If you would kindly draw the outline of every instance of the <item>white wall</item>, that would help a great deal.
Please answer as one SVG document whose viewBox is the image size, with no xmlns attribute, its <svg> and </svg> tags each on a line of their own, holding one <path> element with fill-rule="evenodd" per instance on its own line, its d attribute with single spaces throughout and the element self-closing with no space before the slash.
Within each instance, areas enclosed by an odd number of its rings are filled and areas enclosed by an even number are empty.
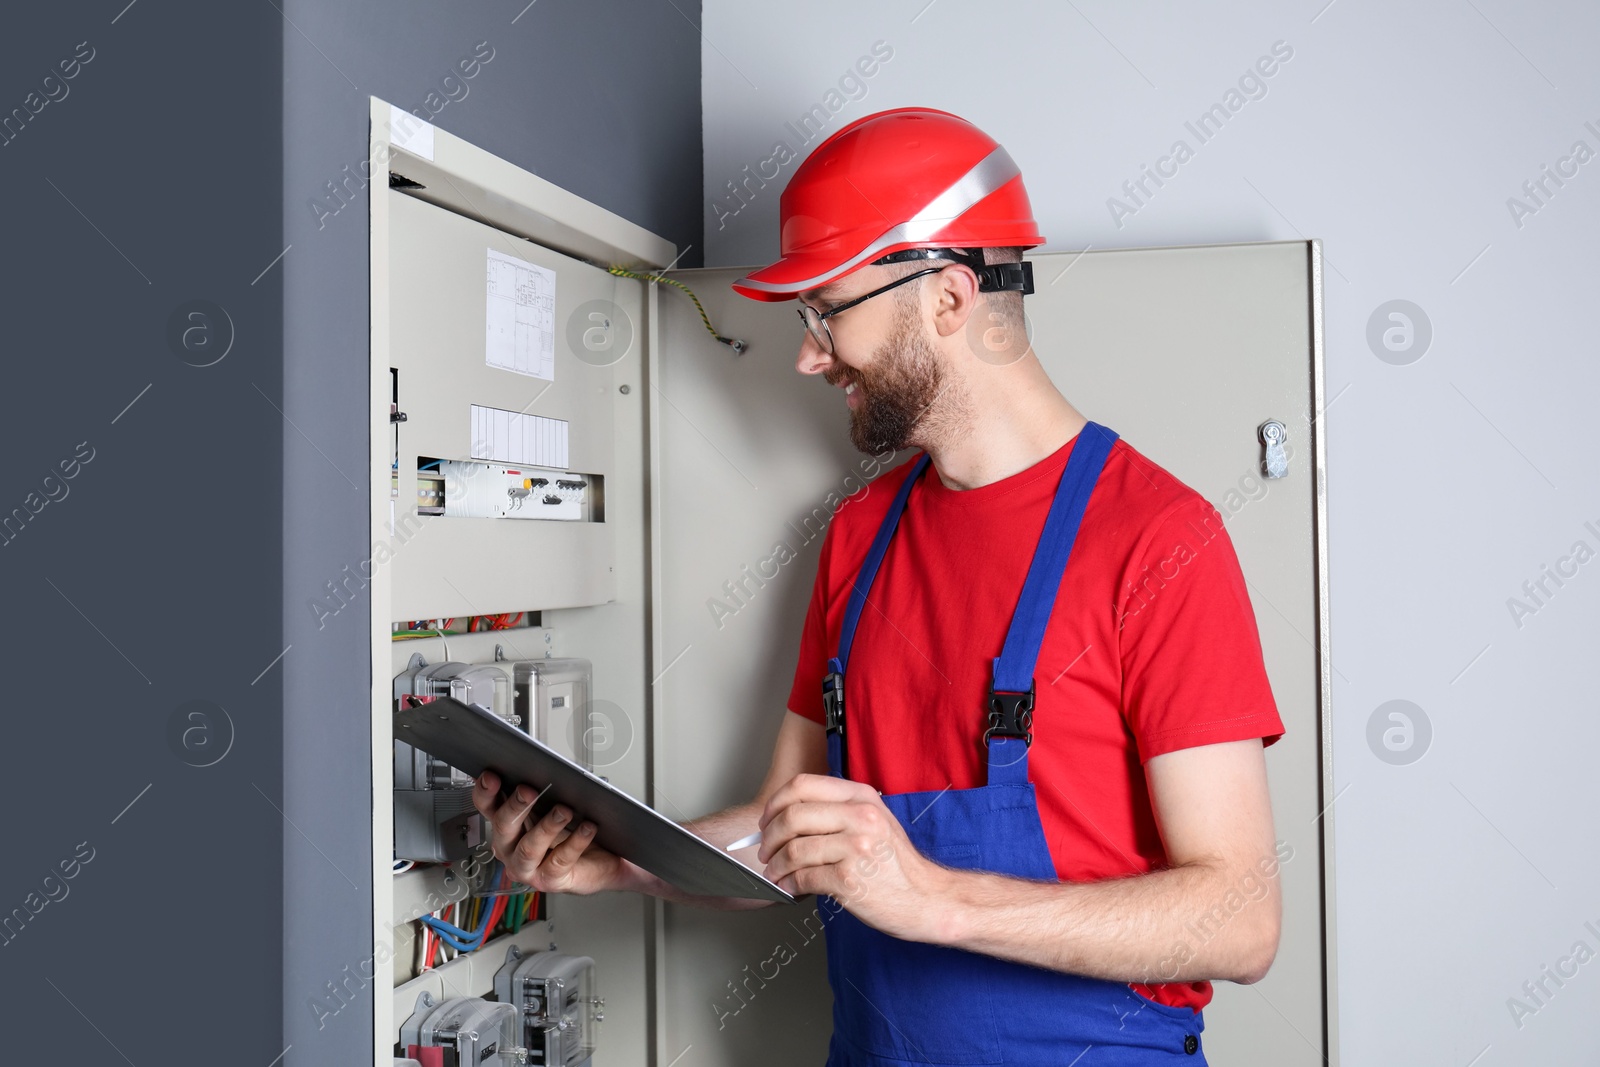
<svg viewBox="0 0 1600 1067">
<path fill-rule="evenodd" d="M 1580 4 L 1322 2 L 1132 5 L 1107 3 L 819 2 L 787 7 L 705 0 L 703 63 L 707 265 L 763 263 L 776 254 L 776 195 L 795 163 L 733 214 L 724 183 L 772 156 L 775 140 L 809 151 L 785 125 L 812 108 L 877 40 L 893 52 L 827 128 L 882 108 L 919 104 L 958 112 L 994 134 L 1020 163 L 1051 250 L 1317 237 L 1324 240 L 1333 629 L 1340 1042 L 1343 1064 L 1590 1064 L 1600 1027 L 1600 957 L 1533 1000 L 1521 987 L 1583 943 L 1600 954 L 1597 673 L 1600 556 L 1532 602 L 1520 588 L 1582 543 L 1600 554 L 1600 485 L 1590 404 L 1600 377 L 1593 360 L 1600 160 L 1589 162 L 1519 223 L 1507 206 L 1523 185 L 1583 143 L 1600 153 L 1600 80 L 1593 63 L 1600 9 Z M 1391 300 L 1412 301 L 1432 326 L 1431 346 L 1410 364 L 1381 361 L 1368 341 L 1369 320 Z M 1368 741 L 1369 720 L 1389 700 L 1413 701 L 1431 724 L 1431 741 L 1414 740 L 1409 764 L 1386 763 Z M 1293 52 L 1206 144 L 1186 128 L 1280 40 Z M 1118 221 L 1107 204 L 1181 138 L 1195 153 L 1164 186 Z M 1514 618 L 1507 599 L 1520 596 L 1535 612 Z M 1512 996 L 1536 1010 L 1513 1019 Z"/>
</svg>

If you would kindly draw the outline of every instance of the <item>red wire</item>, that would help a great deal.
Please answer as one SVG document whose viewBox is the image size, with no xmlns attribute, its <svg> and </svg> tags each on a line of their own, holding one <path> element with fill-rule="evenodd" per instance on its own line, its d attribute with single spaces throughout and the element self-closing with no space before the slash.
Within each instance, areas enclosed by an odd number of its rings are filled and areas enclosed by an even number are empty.
<svg viewBox="0 0 1600 1067">
<path fill-rule="evenodd" d="M 505 894 L 496 898 L 488 923 L 485 929 L 484 942 L 486 943 L 495 930 L 504 914 L 509 898 Z"/>
</svg>

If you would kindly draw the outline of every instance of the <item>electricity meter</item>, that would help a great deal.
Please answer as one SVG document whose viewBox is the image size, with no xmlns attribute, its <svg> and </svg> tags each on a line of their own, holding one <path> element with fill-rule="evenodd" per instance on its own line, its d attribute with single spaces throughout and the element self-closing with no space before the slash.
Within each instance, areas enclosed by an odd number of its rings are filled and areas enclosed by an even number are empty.
<svg viewBox="0 0 1600 1067">
<path fill-rule="evenodd" d="M 527 955 L 513 945 L 494 981 L 495 994 L 502 1004 L 514 1005 L 520 1013 L 523 1027 L 519 1039 L 528 1051 L 528 1063 L 551 1067 L 582 1067 L 590 1062 L 595 1046 L 599 1024 L 603 1021 L 604 1002 L 595 992 L 593 959 L 586 957 L 575 957 L 552 951 Z"/>
</svg>

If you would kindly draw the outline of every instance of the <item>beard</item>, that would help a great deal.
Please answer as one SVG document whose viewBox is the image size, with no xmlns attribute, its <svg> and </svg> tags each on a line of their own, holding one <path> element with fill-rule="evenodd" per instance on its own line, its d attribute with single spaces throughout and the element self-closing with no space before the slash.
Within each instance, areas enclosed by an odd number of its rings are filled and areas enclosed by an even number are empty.
<svg viewBox="0 0 1600 1067">
<path fill-rule="evenodd" d="M 946 376 L 937 349 L 927 340 L 915 307 L 902 307 L 892 335 L 877 349 L 870 368 L 839 367 L 825 375 L 832 385 L 853 380 L 859 404 L 850 411 L 850 438 L 853 446 L 866 455 L 879 455 L 926 442 L 930 408 L 946 389 Z"/>
</svg>

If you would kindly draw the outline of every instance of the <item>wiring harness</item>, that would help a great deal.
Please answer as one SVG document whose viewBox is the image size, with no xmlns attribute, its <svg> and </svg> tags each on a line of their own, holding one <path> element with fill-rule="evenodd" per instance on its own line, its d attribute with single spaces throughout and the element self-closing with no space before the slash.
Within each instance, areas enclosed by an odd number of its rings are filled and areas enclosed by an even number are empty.
<svg viewBox="0 0 1600 1067">
<path fill-rule="evenodd" d="M 499 934 L 517 932 L 538 914 L 539 892 L 466 898 L 419 918 L 421 959 L 416 969 L 420 974 L 459 955 L 477 951 Z M 499 887 L 504 871 L 502 867 L 496 874 L 490 888 Z"/>
</svg>

